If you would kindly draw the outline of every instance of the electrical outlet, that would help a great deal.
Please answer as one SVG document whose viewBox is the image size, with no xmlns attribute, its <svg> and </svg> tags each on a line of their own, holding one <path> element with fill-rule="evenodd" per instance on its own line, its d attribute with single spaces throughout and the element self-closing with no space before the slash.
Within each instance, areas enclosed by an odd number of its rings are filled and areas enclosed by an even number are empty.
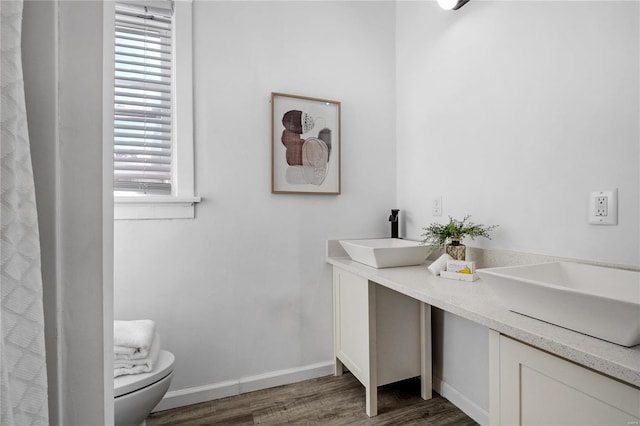
<svg viewBox="0 0 640 426">
<path fill-rule="evenodd" d="M 616 188 L 591 192 L 589 198 L 589 224 L 606 225 L 617 225 L 617 188 Z"/>
<path fill-rule="evenodd" d="M 442 197 L 434 197 L 432 201 L 432 216 L 442 216 Z"/>
<path fill-rule="evenodd" d="M 608 197 L 606 196 L 596 196 L 595 205 L 595 216 L 606 217 L 608 212 Z"/>
</svg>

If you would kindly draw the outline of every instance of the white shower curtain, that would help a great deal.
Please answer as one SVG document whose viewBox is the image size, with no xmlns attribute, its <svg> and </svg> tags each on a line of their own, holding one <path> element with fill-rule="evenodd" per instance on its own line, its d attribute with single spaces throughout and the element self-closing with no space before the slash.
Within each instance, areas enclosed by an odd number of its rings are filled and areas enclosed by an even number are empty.
<svg viewBox="0 0 640 426">
<path fill-rule="evenodd" d="M 0 425 L 35 425 L 48 424 L 47 380 L 45 358 L 42 283 L 40 264 L 40 250 L 33 174 L 28 136 L 21 57 L 22 0 L 0 0 L 1 105 L 0 178 L 1 195 L 0 214 L 1 232 L 0 255 L 1 260 L 0 281 L 1 296 L 0 337 Z"/>
</svg>

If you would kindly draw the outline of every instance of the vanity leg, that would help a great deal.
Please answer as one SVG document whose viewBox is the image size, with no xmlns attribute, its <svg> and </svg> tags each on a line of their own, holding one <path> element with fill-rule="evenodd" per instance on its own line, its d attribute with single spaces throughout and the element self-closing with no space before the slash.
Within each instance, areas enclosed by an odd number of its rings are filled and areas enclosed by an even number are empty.
<svg viewBox="0 0 640 426">
<path fill-rule="evenodd" d="M 344 369 L 344 364 L 339 360 L 338 355 L 338 343 L 337 339 L 339 338 L 340 332 L 338 324 L 338 318 L 337 316 L 338 308 L 336 304 L 338 291 L 337 284 L 339 281 L 334 267 L 333 290 L 333 309 L 334 315 L 333 317 L 334 343 L 333 347 L 334 351 L 334 376 L 342 376 Z"/>
<path fill-rule="evenodd" d="M 368 289 L 369 312 L 368 325 L 369 332 L 368 341 L 368 354 L 369 358 L 368 367 L 368 380 L 365 386 L 366 392 L 366 414 L 370 417 L 377 416 L 377 389 L 378 385 L 377 374 L 377 303 L 377 284 L 370 281 Z"/>
<path fill-rule="evenodd" d="M 432 397 L 432 344 L 431 321 L 431 305 L 424 303 L 420 303 L 420 346 L 421 354 L 420 358 L 421 370 L 421 397 L 426 400 L 431 399 Z"/>
<path fill-rule="evenodd" d="M 373 386 L 369 385 L 370 386 L 366 386 L 366 414 L 370 417 L 377 416 L 377 386 Z"/>
</svg>

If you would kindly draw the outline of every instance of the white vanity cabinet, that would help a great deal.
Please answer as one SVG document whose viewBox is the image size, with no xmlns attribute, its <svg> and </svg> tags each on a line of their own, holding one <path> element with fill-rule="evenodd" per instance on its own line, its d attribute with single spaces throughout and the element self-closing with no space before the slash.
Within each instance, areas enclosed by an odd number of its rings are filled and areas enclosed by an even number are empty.
<svg viewBox="0 0 640 426">
<path fill-rule="evenodd" d="M 430 306 L 380 285 L 340 268 L 333 267 L 334 309 L 334 340 L 335 374 L 340 376 L 344 365 L 366 387 L 366 411 L 369 416 L 377 416 L 377 387 L 412 377 L 421 376 L 422 382 L 422 398 L 427 399 L 431 398 L 431 341 Z"/>
<path fill-rule="evenodd" d="M 494 331 L 490 331 L 490 361 L 491 365 L 490 386 L 490 416 L 492 425 L 549 425 L 553 424 L 570 425 L 638 425 L 640 420 L 640 389 L 629 385 L 541 350 L 509 338 Z"/>
</svg>

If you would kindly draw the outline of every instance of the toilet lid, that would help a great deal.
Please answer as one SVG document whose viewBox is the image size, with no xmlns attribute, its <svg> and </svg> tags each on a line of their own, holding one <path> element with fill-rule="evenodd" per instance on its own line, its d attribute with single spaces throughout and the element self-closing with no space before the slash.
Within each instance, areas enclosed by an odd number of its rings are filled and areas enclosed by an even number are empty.
<svg viewBox="0 0 640 426">
<path fill-rule="evenodd" d="M 121 376 L 114 378 L 114 397 L 116 397 L 141 389 L 154 383 L 164 378 L 173 371 L 174 355 L 168 351 L 160 350 L 158 355 L 158 359 L 155 367 L 151 372 L 138 374 Z"/>
</svg>

